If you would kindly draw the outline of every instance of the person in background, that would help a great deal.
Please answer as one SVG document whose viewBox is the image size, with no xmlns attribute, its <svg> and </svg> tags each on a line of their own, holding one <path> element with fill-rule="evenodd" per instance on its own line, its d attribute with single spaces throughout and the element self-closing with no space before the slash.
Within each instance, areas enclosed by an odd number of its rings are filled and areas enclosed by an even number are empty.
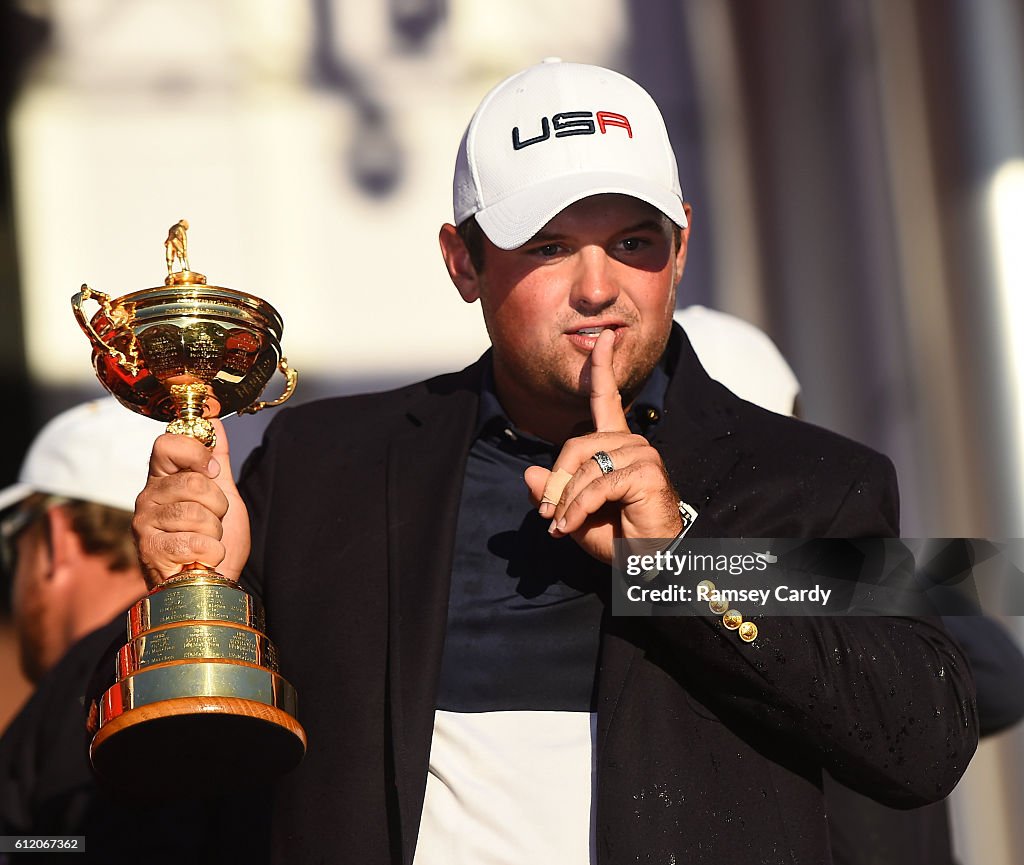
<svg viewBox="0 0 1024 865">
<path fill-rule="evenodd" d="M 709 375 L 741 398 L 774 412 L 785 415 L 795 415 L 800 386 L 797 377 L 781 352 L 769 336 L 756 326 L 735 315 L 696 304 L 692 304 L 675 311 L 673 318 L 685 331 L 699 360 Z"/>
<path fill-rule="evenodd" d="M 109 397 L 79 404 L 49 420 L 33 441 L 21 466 L 18 482 L 0 492 L 0 519 L 6 576 L 12 580 L 12 612 L 22 669 L 36 689 L 0 738 L 0 835 L 85 835 L 85 854 L 71 857 L 79 863 L 210 861 L 202 848 L 181 834 L 176 813 L 138 797 L 125 801 L 98 787 L 88 762 L 85 693 L 97 666 L 126 636 L 125 612 L 147 589 L 138 566 L 131 530 L 133 502 L 147 475 L 151 447 L 164 425 L 131 412 Z M 22 857 L 35 864 L 45 860 L 48 854 L 33 852 Z M 0 863 L 19 861 L 16 854 L 0 854 Z"/>
<path fill-rule="evenodd" d="M 0 519 L 5 571 L 12 580 L 11 605 L 22 671 L 28 680 L 36 685 L 74 643 L 101 627 L 146 591 L 131 537 L 131 517 L 139 479 L 145 477 L 152 440 L 162 432 L 162 425 L 124 409 L 112 397 L 83 403 L 58 415 L 43 427 L 27 452 L 17 483 L 0 492 Z"/>
</svg>

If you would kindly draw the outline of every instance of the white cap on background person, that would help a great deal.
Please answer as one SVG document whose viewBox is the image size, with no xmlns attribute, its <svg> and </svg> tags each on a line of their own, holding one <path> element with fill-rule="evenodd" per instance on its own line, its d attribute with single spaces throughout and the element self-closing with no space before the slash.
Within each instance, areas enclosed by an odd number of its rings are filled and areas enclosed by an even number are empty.
<svg viewBox="0 0 1024 865">
<path fill-rule="evenodd" d="M 609 69 L 551 58 L 504 79 L 485 96 L 469 123 L 458 152 L 453 185 L 454 223 L 458 225 L 473 215 L 490 241 L 503 250 L 521 246 L 562 210 L 585 197 L 605 193 L 619 193 L 642 200 L 660 210 L 681 228 L 687 225 L 676 161 L 661 113 L 651 96 L 633 80 Z"/>
<path fill-rule="evenodd" d="M 153 442 L 165 429 L 166 424 L 137 414 L 121 405 L 111 396 L 83 403 L 60 413 L 44 425 L 31 444 L 22 464 L 17 482 L 0 491 L 0 512 L 8 509 L 35 492 L 94 502 L 132 512 L 136 498 L 145 485 Z"/>
<path fill-rule="evenodd" d="M 676 311 L 674 318 L 683 327 L 701 363 L 710 376 L 744 399 L 780 414 L 792 415 L 800 388 L 796 375 L 773 341 L 757 327 L 733 315 L 699 305 L 692 305 Z"/>
</svg>

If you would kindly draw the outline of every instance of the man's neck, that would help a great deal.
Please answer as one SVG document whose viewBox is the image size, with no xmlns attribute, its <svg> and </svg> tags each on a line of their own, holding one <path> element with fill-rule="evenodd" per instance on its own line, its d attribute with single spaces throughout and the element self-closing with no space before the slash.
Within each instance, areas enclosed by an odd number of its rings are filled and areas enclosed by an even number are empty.
<svg viewBox="0 0 1024 865">
<path fill-rule="evenodd" d="M 561 399 L 540 400 L 534 395 L 525 393 L 514 383 L 503 379 L 496 371 L 495 380 L 496 395 L 505 414 L 519 430 L 560 447 L 568 439 L 594 432 L 594 424 L 590 413 L 589 400 L 585 397 L 567 394 Z M 625 405 L 624 410 L 628 411 L 629 406 Z"/>
</svg>

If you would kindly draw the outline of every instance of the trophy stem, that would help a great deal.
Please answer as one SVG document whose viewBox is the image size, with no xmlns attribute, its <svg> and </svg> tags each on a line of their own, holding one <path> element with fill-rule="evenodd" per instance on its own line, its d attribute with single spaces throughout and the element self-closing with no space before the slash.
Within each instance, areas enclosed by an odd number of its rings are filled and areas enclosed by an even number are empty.
<svg viewBox="0 0 1024 865">
<path fill-rule="evenodd" d="M 195 583 L 200 581 L 220 583 L 234 586 L 234 581 L 229 580 L 217 571 L 200 562 L 194 562 L 185 566 L 176 574 L 168 578 L 164 582 L 169 585 L 173 583 Z"/>
<path fill-rule="evenodd" d="M 206 410 L 207 388 L 202 382 L 170 385 L 170 394 L 174 402 L 178 417 L 167 426 L 167 433 L 188 435 L 198 440 L 207 447 L 212 448 L 216 443 L 215 431 L 212 422 L 204 416 Z"/>
</svg>

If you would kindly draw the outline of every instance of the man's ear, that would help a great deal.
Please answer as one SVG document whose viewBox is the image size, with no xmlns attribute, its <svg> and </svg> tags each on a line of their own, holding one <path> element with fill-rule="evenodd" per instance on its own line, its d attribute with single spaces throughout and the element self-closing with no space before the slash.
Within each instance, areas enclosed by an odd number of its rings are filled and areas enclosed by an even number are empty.
<svg viewBox="0 0 1024 865">
<path fill-rule="evenodd" d="M 453 224 L 447 223 L 440 228 L 439 239 L 442 254 L 451 279 L 465 302 L 471 303 L 480 298 L 479 276 L 473 264 L 468 249 Z"/>
<path fill-rule="evenodd" d="M 54 582 L 73 575 L 79 567 L 83 552 L 80 538 L 73 528 L 70 514 L 67 509 L 59 505 L 53 505 L 47 509 L 44 524 L 48 537 L 48 547 L 50 554 L 49 578 Z"/>
<path fill-rule="evenodd" d="M 676 251 L 674 265 L 674 285 L 678 285 L 683 275 L 685 268 L 688 246 L 689 235 L 692 224 L 692 208 L 690 204 L 684 203 L 684 211 L 686 216 L 687 224 L 686 228 L 680 229 L 679 247 Z"/>
</svg>

